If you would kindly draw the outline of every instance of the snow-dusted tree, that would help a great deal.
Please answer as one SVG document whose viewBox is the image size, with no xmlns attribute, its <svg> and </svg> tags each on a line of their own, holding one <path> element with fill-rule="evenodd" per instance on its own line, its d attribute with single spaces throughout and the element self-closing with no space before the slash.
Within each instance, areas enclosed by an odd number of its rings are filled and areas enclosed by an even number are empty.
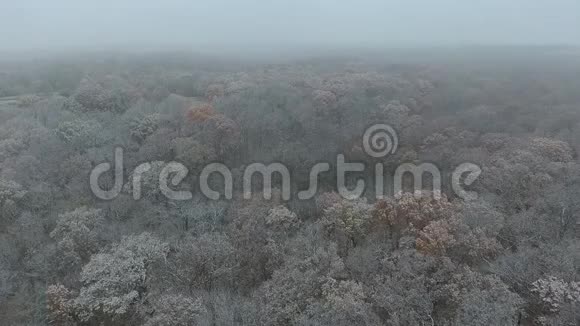
<svg viewBox="0 0 580 326">
<path fill-rule="evenodd" d="M 222 96 L 225 94 L 225 85 L 217 83 L 215 83 L 209 85 L 206 90 L 205 93 L 206 98 L 210 101 L 213 101 Z"/>
<path fill-rule="evenodd" d="M 390 101 L 389 103 L 380 105 L 381 112 L 379 114 L 380 119 L 386 122 L 398 132 L 401 133 L 399 137 L 408 141 L 416 141 L 417 130 L 420 128 L 423 123 L 421 116 L 412 114 L 410 109 L 399 101 Z"/>
<path fill-rule="evenodd" d="M 315 90 L 313 93 L 313 100 L 316 105 L 315 109 L 317 114 L 323 117 L 327 117 L 337 113 L 336 111 L 337 101 L 338 101 L 337 97 L 333 92 L 324 90 Z"/>
<path fill-rule="evenodd" d="M 160 127 L 145 139 L 139 148 L 139 150 L 134 157 L 128 157 L 128 161 L 133 167 L 142 162 L 161 161 L 171 161 L 173 158 L 173 152 L 171 144 L 170 146 L 172 140 L 178 137 L 177 131 L 171 128 Z"/>
<path fill-rule="evenodd" d="M 62 103 L 62 109 L 72 112 L 78 113 L 81 112 L 85 112 L 89 110 L 80 103 L 73 97 L 67 97 Z"/>
<path fill-rule="evenodd" d="M 273 233 L 282 233 L 286 234 L 294 232 L 301 226 L 301 222 L 295 213 L 291 211 L 286 207 L 282 205 L 280 205 L 271 209 L 268 214 L 265 218 L 265 223 L 268 229 Z"/>
<path fill-rule="evenodd" d="M 453 322 L 457 325 L 473 325 L 477 326 L 498 325 L 517 325 L 520 321 L 523 305 L 523 300 L 516 294 L 510 291 L 509 287 L 495 277 L 489 276 L 479 276 L 474 280 L 465 288 L 460 290 L 461 295 L 458 298 L 458 307 L 456 311 L 456 315 Z"/>
<path fill-rule="evenodd" d="M 531 140 L 530 147 L 532 152 L 542 157 L 554 162 L 569 162 L 573 160 L 573 151 L 569 144 L 563 141 L 547 138 L 535 138 Z"/>
<path fill-rule="evenodd" d="M 580 308 L 580 282 L 567 282 L 559 278 L 552 276 L 539 279 L 533 283 L 530 291 L 535 294 L 545 309 L 551 313 L 557 313 L 562 309 L 571 308 L 566 306 L 572 303 L 572 307 Z"/>
<path fill-rule="evenodd" d="M 365 235 L 371 219 L 371 215 L 373 206 L 367 203 L 365 199 L 355 199 L 353 200 L 343 199 L 325 209 L 320 222 L 325 230 L 331 238 L 338 243 L 342 253 L 347 250 L 356 245 L 357 240 L 359 240 Z"/>
<path fill-rule="evenodd" d="M 343 199 L 341 195 L 336 192 L 324 192 L 316 197 L 315 201 L 316 205 L 317 214 L 323 214 L 325 210 L 331 207 L 336 204 L 340 203 Z"/>
<path fill-rule="evenodd" d="M 187 111 L 186 116 L 189 121 L 196 123 L 202 123 L 206 121 L 214 116 L 218 114 L 210 103 L 203 103 L 198 105 L 194 106 Z"/>
<path fill-rule="evenodd" d="M 156 131 L 159 125 L 160 115 L 158 114 L 150 114 L 140 118 L 136 118 L 131 121 L 130 126 L 130 134 L 138 143 L 142 143 L 145 139 Z"/>
<path fill-rule="evenodd" d="M 82 287 L 77 297 L 72 299 L 73 311 L 75 317 L 82 321 L 88 321 L 94 318 L 98 318 L 102 321 L 121 322 L 126 315 L 142 298 L 148 287 L 148 274 L 151 264 L 165 259 L 169 251 L 169 246 L 147 232 L 142 234 L 123 238 L 120 243 L 113 245 L 110 250 L 92 256 L 90 261 L 84 266 L 81 275 Z"/>
<path fill-rule="evenodd" d="M 10 180 L 0 179 L 0 205 L 6 205 L 9 201 L 13 202 L 20 199 L 25 196 L 27 192 L 21 185 L 15 182 Z"/>
<path fill-rule="evenodd" d="M 499 133 L 488 133 L 481 136 L 480 140 L 484 147 L 490 152 L 495 152 L 504 148 L 511 142 L 515 140 L 507 134 Z"/>
<path fill-rule="evenodd" d="M 89 79 L 84 79 L 73 95 L 75 100 L 85 108 L 90 111 L 98 111 L 123 112 L 129 108 L 139 96 L 138 92 L 130 85 L 125 81 L 120 78 L 110 76 L 99 83 Z"/>
<path fill-rule="evenodd" d="M 73 293 L 60 283 L 55 285 L 50 285 L 46 290 L 46 302 L 48 314 L 48 322 L 52 324 L 65 326 L 74 325 L 74 320 L 72 315 L 73 311 L 73 303 L 72 301 Z"/>
<path fill-rule="evenodd" d="M 549 271 L 549 275 L 568 282 L 573 281 L 577 272 L 577 262 L 580 261 L 580 243 L 573 241 L 566 241 L 556 244 L 548 244 L 544 243 L 533 246 L 524 245 L 518 246 L 518 250 L 513 252 L 507 252 L 492 262 L 491 270 L 513 289 L 519 293 L 521 293 L 528 297 L 533 283 L 540 279 L 547 278 L 546 272 Z"/>
<path fill-rule="evenodd" d="M 0 140 L 0 160 L 4 160 L 8 158 L 18 154 L 27 148 L 27 136 L 20 134 L 15 134 L 14 137 L 9 138 Z"/>
<path fill-rule="evenodd" d="M 95 120 L 82 120 L 78 119 L 71 121 L 66 121 L 59 124 L 56 130 L 58 137 L 64 142 L 70 146 L 75 150 L 84 152 L 90 148 L 101 146 L 111 138 L 103 132 L 103 128 L 99 122 Z"/>
<path fill-rule="evenodd" d="M 21 185 L 13 181 L 0 178 L 0 225 L 6 225 L 14 218 L 18 215 L 19 208 L 18 207 L 18 202 L 22 200 L 28 192 Z"/>
<path fill-rule="evenodd" d="M 17 273 L 9 269 L 7 262 L 3 261 L 3 256 L 0 261 L 0 306 L 7 298 L 13 292 L 13 288 L 17 285 L 15 284 Z"/>
<path fill-rule="evenodd" d="M 208 142 L 212 144 L 214 149 L 217 154 L 222 155 L 237 150 L 241 143 L 242 137 L 240 126 L 234 121 L 223 115 L 219 114 L 208 119 L 203 126 L 205 138 Z"/>
<path fill-rule="evenodd" d="M 255 298 L 243 294 L 235 293 L 230 289 L 218 289 L 209 292 L 203 297 L 207 312 L 201 319 L 198 325 L 260 325 L 260 317 Z"/>
<path fill-rule="evenodd" d="M 193 137 L 179 137 L 181 138 L 176 138 L 171 141 L 171 147 L 174 151 L 176 160 L 188 167 L 197 171 L 201 171 L 205 165 L 211 162 L 217 158 L 216 153 L 213 148 L 197 140 Z"/>
<path fill-rule="evenodd" d="M 382 252 L 374 255 L 377 263 L 368 265 L 365 277 L 365 284 L 369 293 L 369 299 L 375 312 L 382 316 L 382 321 L 388 325 L 430 325 L 433 321 L 433 312 L 437 294 L 437 285 L 448 281 L 452 268 L 446 259 L 437 260 L 431 257 L 425 256 L 411 249 L 405 249 L 390 253 Z"/>
<path fill-rule="evenodd" d="M 276 207 L 275 203 L 262 200 L 256 198 L 246 202 L 240 202 L 230 208 L 233 220 L 228 227 L 231 240 L 237 251 L 239 266 L 239 286 L 246 289 L 254 287 L 270 277 L 274 270 L 280 266 L 283 257 L 280 251 L 282 246 L 293 234 L 298 224 L 293 213 L 280 207 Z"/>
<path fill-rule="evenodd" d="M 159 180 L 160 180 L 161 171 L 167 166 L 167 163 L 162 161 L 151 162 L 148 170 L 143 170 L 136 168 L 131 174 L 128 181 L 123 187 L 123 191 L 131 195 L 137 199 L 146 198 L 160 201 L 165 199 L 161 191 Z"/>
<path fill-rule="evenodd" d="M 84 79 L 76 90 L 74 95 L 74 99 L 79 103 L 86 109 L 90 110 L 107 111 L 106 104 L 106 91 L 102 86 L 95 82 L 89 79 Z"/>
<path fill-rule="evenodd" d="M 394 248 L 398 247 L 401 236 L 408 234 L 415 235 L 417 231 L 421 230 L 433 221 L 443 220 L 452 216 L 454 213 L 455 206 L 444 196 L 438 199 L 431 196 L 422 196 L 418 198 L 412 194 L 404 193 L 398 198 L 391 198 L 378 201 L 374 206 L 373 215 L 373 226 L 386 231 L 390 234 Z"/>
<path fill-rule="evenodd" d="M 459 221 L 456 218 L 452 219 L 438 220 L 430 223 L 420 231 L 416 243 L 417 250 L 423 253 L 441 255 L 446 255 L 448 250 L 457 245 L 457 240 L 455 236 L 456 232 L 459 227 Z"/>
<path fill-rule="evenodd" d="M 331 326 L 335 325 L 339 326 L 360 325 L 368 326 L 375 325 L 383 325 L 380 320 L 379 316 L 375 313 L 361 284 L 354 281 L 340 281 L 330 278 L 326 283 L 322 285 L 322 294 L 320 299 L 312 302 L 304 313 L 302 313 L 295 324 L 304 326 L 311 325 Z"/>
<path fill-rule="evenodd" d="M 164 294 L 153 300 L 152 307 L 154 310 L 153 316 L 148 318 L 144 324 L 144 326 L 185 326 L 198 325 L 201 318 L 206 312 L 206 310 L 200 298 L 197 299 L 179 294 Z"/>
<path fill-rule="evenodd" d="M 55 258 L 58 262 L 59 270 L 66 273 L 79 268 L 81 264 L 88 261 L 92 254 L 98 252 L 101 247 L 105 242 L 106 231 L 104 215 L 101 210 L 84 207 L 80 207 L 75 210 L 68 212 L 59 215 L 56 225 L 49 236 L 57 242 L 57 253 Z"/>
<path fill-rule="evenodd" d="M 308 307 L 316 301 L 322 295 L 324 286 L 330 281 L 339 277 L 343 271 L 344 265 L 337 253 L 335 246 L 330 245 L 325 247 L 311 247 L 311 253 L 305 257 L 301 255 L 294 257 L 288 257 L 285 265 L 274 273 L 271 279 L 264 283 L 257 294 L 260 305 L 260 310 L 263 325 L 294 325 L 302 318 Z"/>
<path fill-rule="evenodd" d="M 172 274 L 176 276 L 175 282 L 184 288 L 200 290 L 209 290 L 223 287 L 234 286 L 235 278 L 238 268 L 237 250 L 230 239 L 226 235 L 215 233 L 208 233 L 195 238 L 193 237 L 187 237 L 181 241 L 177 249 L 177 253 L 172 261 L 174 264 Z"/>
<path fill-rule="evenodd" d="M 92 167 L 90 158 L 88 155 L 78 154 L 74 154 L 62 160 L 60 167 L 62 168 L 54 173 L 54 183 L 62 188 L 68 189 L 72 189 L 75 191 L 88 190 L 87 179 L 88 181 Z"/>
</svg>

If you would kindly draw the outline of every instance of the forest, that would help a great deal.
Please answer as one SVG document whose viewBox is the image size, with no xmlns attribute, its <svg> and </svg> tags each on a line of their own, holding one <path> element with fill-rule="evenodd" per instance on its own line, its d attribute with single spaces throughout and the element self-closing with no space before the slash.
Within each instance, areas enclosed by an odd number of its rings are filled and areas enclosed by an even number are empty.
<svg viewBox="0 0 580 326">
<path fill-rule="evenodd" d="M 246 58 L 207 56 L 187 52 L 107 53 L 0 60 L 0 325 L 104 325 L 187 326 L 191 325 L 464 326 L 580 326 L 580 49 L 538 46 L 408 49 L 280 57 Z M 414 181 L 406 176 L 404 191 L 377 196 L 372 178 L 375 164 L 382 163 L 387 176 L 403 163 L 432 163 L 442 172 L 441 196 L 433 196 L 428 179 L 419 195 L 409 190 Z M 339 153 L 349 162 L 361 162 L 370 169 L 347 177 L 349 188 L 359 180 L 369 181 L 362 197 L 341 196 L 333 171 L 320 175 L 318 191 L 309 199 L 300 199 L 295 193 L 308 188 L 309 170 L 320 161 L 334 164 Z M 273 175 L 271 199 L 259 195 L 265 180 L 254 178 L 251 198 L 244 198 L 239 176 L 251 163 L 282 163 L 291 172 L 292 197 L 281 196 L 281 178 Z M 123 148 L 122 188 L 117 196 L 106 200 L 96 197 L 89 177 L 98 164 L 114 162 L 116 148 Z M 377 158 L 365 154 L 361 140 L 366 127 L 386 123 L 398 133 L 398 148 L 389 156 Z M 224 198 L 224 181 L 218 176 L 208 181 L 221 195 L 218 200 L 208 198 L 198 189 L 201 170 L 210 163 L 227 165 L 234 177 L 233 198 Z M 157 175 L 170 162 L 179 162 L 190 172 L 171 188 L 192 190 L 189 200 L 173 200 L 162 194 Z M 458 196 L 448 180 L 454 169 L 465 162 L 481 167 L 481 176 L 464 188 L 477 195 L 468 199 Z M 112 169 L 98 179 L 101 189 L 111 189 L 117 181 Z M 138 173 L 141 197 L 133 198 Z M 150 163 L 150 170 L 137 172 L 142 163 Z"/>
</svg>

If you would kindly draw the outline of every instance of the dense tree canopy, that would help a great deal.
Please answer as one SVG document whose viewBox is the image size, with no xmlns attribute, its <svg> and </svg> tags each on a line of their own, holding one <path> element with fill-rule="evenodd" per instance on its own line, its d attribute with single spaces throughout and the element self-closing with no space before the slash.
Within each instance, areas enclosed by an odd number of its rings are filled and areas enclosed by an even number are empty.
<svg viewBox="0 0 580 326">
<path fill-rule="evenodd" d="M 0 74 L 0 97 L 0 118 L 0 325 L 394 325 L 533 325 L 574 326 L 580 324 L 580 95 L 580 65 L 564 54 L 534 55 L 535 60 L 491 59 L 474 54 L 472 59 L 458 62 L 426 55 L 410 58 L 364 56 L 267 64 L 208 62 L 201 59 L 147 55 L 134 59 L 31 64 L 26 70 Z M 408 178 L 402 193 L 387 192 L 385 198 L 376 198 L 373 176 L 377 162 L 390 174 L 400 163 L 436 164 L 445 180 L 461 162 L 481 166 L 481 176 L 467 188 L 478 196 L 469 202 L 456 194 L 449 182 L 444 182 L 441 197 L 428 191 L 408 192 Z M 274 174 L 272 199 L 243 199 L 240 177 L 247 166 L 254 163 L 284 163 L 291 173 L 292 199 L 284 201 L 282 178 Z M 371 169 L 345 178 L 348 188 L 366 180 L 368 186 L 362 198 L 342 198 L 333 170 L 318 175 L 319 188 L 313 199 L 300 200 L 295 193 L 308 188 L 309 169 L 321 161 L 336 164 L 337 154 L 344 154 L 346 161 L 363 163 Z M 104 162 L 114 163 L 115 148 L 123 148 L 122 189 L 114 201 L 99 200 L 88 185 L 92 169 Z M 399 140 L 397 152 L 383 159 L 366 155 L 361 140 L 366 127 L 383 122 L 396 129 Z M 234 179 L 233 200 L 223 196 L 227 184 L 219 173 L 213 173 L 207 184 L 223 195 L 216 201 L 204 198 L 197 187 L 203 168 L 212 162 L 228 166 Z M 170 200 L 161 192 L 159 174 L 172 162 L 182 163 L 190 173 L 169 188 L 193 192 L 191 201 Z M 97 180 L 103 189 L 112 189 L 115 166 Z M 255 177 L 253 191 L 266 180 Z M 141 197 L 132 198 L 137 187 Z"/>
</svg>

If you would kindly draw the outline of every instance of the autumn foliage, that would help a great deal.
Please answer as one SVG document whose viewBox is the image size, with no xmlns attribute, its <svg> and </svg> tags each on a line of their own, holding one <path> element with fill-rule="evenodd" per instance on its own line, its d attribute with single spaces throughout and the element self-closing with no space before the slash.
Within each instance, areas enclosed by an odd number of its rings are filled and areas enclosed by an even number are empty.
<svg viewBox="0 0 580 326">
<path fill-rule="evenodd" d="M 186 112 L 186 117 L 189 121 L 197 123 L 202 123 L 213 117 L 217 115 L 217 113 L 214 109 L 212 105 L 208 103 L 204 103 L 200 105 L 194 106 Z"/>
</svg>

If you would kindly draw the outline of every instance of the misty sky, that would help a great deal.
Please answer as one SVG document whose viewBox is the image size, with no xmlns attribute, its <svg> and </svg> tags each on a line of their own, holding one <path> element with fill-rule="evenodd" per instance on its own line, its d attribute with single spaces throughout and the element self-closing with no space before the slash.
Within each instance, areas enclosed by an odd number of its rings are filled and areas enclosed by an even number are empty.
<svg viewBox="0 0 580 326">
<path fill-rule="evenodd" d="M 487 44 L 580 44 L 580 0 L 494 0 L 480 1 L 458 0 L 417 0 L 401 1 L 379 0 L 207 0 L 202 1 L 170 0 L 161 1 L 131 0 L 0 0 L 0 51 L 70 49 L 94 49 L 143 47 L 260 46 L 286 45 L 331 46 L 372 46 Z"/>
</svg>

